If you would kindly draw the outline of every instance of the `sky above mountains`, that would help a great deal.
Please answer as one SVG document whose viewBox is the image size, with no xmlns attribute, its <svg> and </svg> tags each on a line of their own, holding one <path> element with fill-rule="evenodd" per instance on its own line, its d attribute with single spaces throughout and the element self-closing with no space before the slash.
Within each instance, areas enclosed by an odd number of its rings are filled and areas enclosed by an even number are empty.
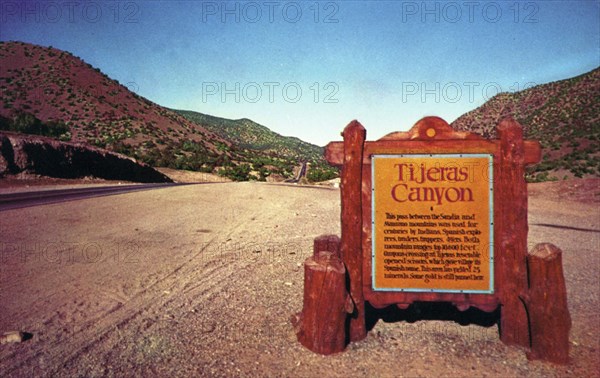
<svg viewBox="0 0 600 378">
<path fill-rule="evenodd" d="M 232 119 L 249 118 L 281 134 L 294 136 L 319 145 L 340 139 L 339 132 L 353 119 L 357 119 L 367 128 L 367 139 L 376 139 L 392 131 L 406 130 L 425 115 L 438 115 L 450 122 L 500 92 L 512 92 L 540 84 L 571 77 L 590 71 L 600 65 L 600 1 L 216 1 L 59 1 L 3 1 L 0 5 L 0 41 L 14 40 L 54 47 L 72 52 L 137 93 L 163 106 L 191 110 Z"/>
</svg>

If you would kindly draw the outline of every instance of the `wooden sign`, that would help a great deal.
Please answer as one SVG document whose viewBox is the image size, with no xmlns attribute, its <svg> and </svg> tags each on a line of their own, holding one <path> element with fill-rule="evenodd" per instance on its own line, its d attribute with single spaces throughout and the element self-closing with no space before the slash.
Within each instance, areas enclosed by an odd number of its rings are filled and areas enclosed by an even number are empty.
<svg viewBox="0 0 600 378">
<path fill-rule="evenodd" d="M 314 255 L 305 262 L 304 310 L 293 318 L 299 341 L 313 351 L 323 354 L 342 352 L 346 340 L 357 341 L 366 337 L 366 313 L 369 308 L 382 308 L 392 305 L 404 310 L 416 302 L 449 302 L 461 311 L 474 307 L 487 312 L 500 311 L 500 338 L 504 343 L 517 345 L 530 349 L 529 357 L 568 364 L 570 316 L 568 311 L 560 249 L 546 244 L 538 245 L 527 255 L 527 188 L 524 177 L 525 166 L 541 161 L 541 148 L 538 142 L 524 140 L 521 126 L 511 118 L 501 121 L 496 129 L 498 139 L 490 140 L 473 133 L 455 131 L 440 117 L 425 117 L 406 132 L 395 132 L 375 141 L 366 141 L 366 131 L 359 122 L 353 121 L 342 131 L 344 142 L 332 142 L 324 149 L 327 162 L 341 167 L 341 237 L 324 235 L 314 240 Z"/>
<path fill-rule="evenodd" d="M 378 291 L 493 293 L 493 156 L 489 154 L 408 154 L 404 155 L 372 155 L 372 236 L 372 289 Z"/>
</svg>

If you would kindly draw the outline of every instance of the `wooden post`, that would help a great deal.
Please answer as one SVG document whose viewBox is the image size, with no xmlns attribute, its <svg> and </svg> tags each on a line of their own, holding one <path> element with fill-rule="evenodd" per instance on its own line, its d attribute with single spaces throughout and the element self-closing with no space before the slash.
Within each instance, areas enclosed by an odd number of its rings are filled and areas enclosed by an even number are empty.
<svg viewBox="0 0 600 378">
<path fill-rule="evenodd" d="M 323 251 L 327 251 L 332 252 L 335 256 L 340 257 L 340 238 L 336 235 L 322 235 L 314 238 L 314 243 L 313 254 L 316 256 L 319 252 Z"/>
<path fill-rule="evenodd" d="M 504 119 L 497 128 L 497 133 L 500 139 L 500 161 L 495 171 L 496 175 L 495 180 L 495 218 L 497 234 L 496 238 L 495 261 L 497 265 L 497 286 L 501 305 L 500 336 L 502 341 L 507 344 L 529 347 L 529 339 L 528 324 L 526 308 L 518 297 L 527 290 L 527 277 L 526 266 L 528 225 L 527 214 L 527 188 L 524 176 L 525 172 L 524 145 L 521 126 L 515 121 L 511 119 Z"/>
<path fill-rule="evenodd" d="M 298 341 L 312 351 L 326 355 L 343 351 L 345 347 L 346 335 L 345 329 L 347 315 L 352 312 L 352 304 L 346 288 L 346 271 L 342 261 L 332 253 L 323 251 L 314 256 L 310 257 L 305 261 L 304 292 L 304 301 L 302 313 L 295 319 Z"/>
<path fill-rule="evenodd" d="M 365 308 L 363 291 L 362 266 L 362 176 L 363 150 L 366 134 L 365 128 L 357 121 L 353 120 L 344 130 L 342 134 L 344 139 L 344 159 L 341 177 L 341 241 L 340 250 L 343 261 L 347 267 L 350 283 L 350 294 L 353 301 L 355 310 L 350 320 L 349 341 L 358 341 L 366 338 Z"/>
<path fill-rule="evenodd" d="M 531 337 L 531 350 L 527 355 L 529 359 L 539 359 L 566 365 L 569 361 L 569 333 L 571 326 L 571 318 L 568 310 L 566 288 L 562 266 L 562 251 L 553 245 L 548 243 L 537 244 L 527 256 L 529 275 L 529 291 L 527 297 Z"/>
</svg>

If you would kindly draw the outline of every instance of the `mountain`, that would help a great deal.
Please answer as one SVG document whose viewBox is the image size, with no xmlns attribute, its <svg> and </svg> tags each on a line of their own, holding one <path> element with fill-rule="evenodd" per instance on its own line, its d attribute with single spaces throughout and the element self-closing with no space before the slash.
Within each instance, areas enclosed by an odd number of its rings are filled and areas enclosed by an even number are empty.
<svg viewBox="0 0 600 378">
<path fill-rule="evenodd" d="M 305 172 L 308 180 L 314 182 L 326 181 L 339 176 L 338 170 L 327 163 L 323 156 L 323 148 L 303 141 L 295 137 L 286 137 L 274 132 L 266 127 L 246 118 L 237 120 L 226 119 L 187 110 L 173 110 L 178 114 L 228 140 L 251 155 L 258 153 L 258 157 L 251 159 L 253 168 L 262 175 L 265 168 L 272 169 L 273 165 L 281 167 L 286 162 L 294 162 L 297 167 L 299 162 L 308 163 L 310 168 Z M 286 172 L 295 172 L 288 163 Z"/>
<path fill-rule="evenodd" d="M 297 159 L 313 160 L 318 159 L 323 156 L 323 148 L 303 141 L 295 137 L 285 137 L 272 131 L 266 127 L 246 118 L 237 120 L 226 119 L 191 111 L 179 110 L 173 110 L 177 113 L 205 128 L 245 149 L 261 151 L 268 153 L 273 153 Z"/>
<path fill-rule="evenodd" d="M 43 122 L 63 122 L 70 129 L 63 138 L 78 142 L 85 142 L 112 150 L 120 151 L 138 158 L 143 158 L 154 146 L 180 142 L 187 140 L 198 144 L 208 152 L 217 154 L 219 145 L 232 145 L 228 141 L 169 110 L 131 92 L 124 86 L 72 54 L 50 47 L 44 47 L 18 42 L 0 42 L 0 89 L 2 94 L 0 110 L 0 116 L 13 120 L 24 114 L 30 114 Z"/>
<path fill-rule="evenodd" d="M 316 159 L 315 167 L 323 164 L 320 148 L 293 138 L 285 138 L 247 119 L 234 121 L 191 112 L 176 112 L 154 103 L 132 92 L 126 87 L 72 54 L 52 47 L 44 47 L 21 42 L 0 42 L 0 129 L 24 132 L 33 132 L 56 137 L 64 141 L 82 142 L 132 157 L 150 165 L 218 173 L 236 180 L 256 179 L 263 180 L 270 176 L 284 179 L 294 176 L 294 169 L 305 161 Z"/>
<path fill-rule="evenodd" d="M 495 126 L 503 118 L 511 116 L 523 126 L 525 138 L 539 140 L 542 146 L 543 161 L 529 170 L 529 180 L 539 181 L 569 177 L 600 176 L 600 95 L 600 67 L 595 70 L 573 78 L 540 85 L 516 93 L 499 93 L 480 107 L 460 117 L 451 124 L 454 129 L 476 132 L 488 138 L 495 138 Z"/>
</svg>

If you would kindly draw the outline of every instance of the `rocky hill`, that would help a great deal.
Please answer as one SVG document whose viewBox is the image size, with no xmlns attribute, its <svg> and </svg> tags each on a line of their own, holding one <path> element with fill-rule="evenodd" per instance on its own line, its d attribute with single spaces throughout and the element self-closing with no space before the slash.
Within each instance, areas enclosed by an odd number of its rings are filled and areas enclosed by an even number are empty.
<svg viewBox="0 0 600 378">
<path fill-rule="evenodd" d="M 323 165 L 320 148 L 290 137 L 284 138 L 249 120 L 233 121 L 191 112 L 181 112 L 185 116 L 154 103 L 132 92 L 126 87 L 67 51 L 19 42 L 0 42 L 0 129 L 23 132 L 34 130 L 46 130 L 45 134 L 66 141 L 80 142 L 124 154 L 153 166 L 157 166 L 216 173 L 238 180 L 256 179 L 263 180 L 270 176 L 285 179 L 293 176 L 295 168 L 305 161 L 317 160 L 316 168 Z"/>
<path fill-rule="evenodd" d="M 0 115 L 11 118 L 20 113 L 30 113 L 42 121 L 63 121 L 70 127 L 70 138 L 74 141 L 90 141 L 97 146 L 111 148 L 129 146 L 142 155 L 147 144 L 169 140 L 179 140 L 185 138 L 201 144 L 211 151 L 216 151 L 219 143 L 230 145 L 229 142 L 174 113 L 131 92 L 124 86 L 72 54 L 50 47 L 44 47 L 18 42 L 0 43 L 0 88 L 2 95 Z"/>
<path fill-rule="evenodd" d="M 308 160 L 321 158 L 323 154 L 323 148 L 303 141 L 295 137 L 286 137 L 274 132 L 266 127 L 246 118 L 237 120 L 233 120 L 216 117 L 192 111 L 179 110 L 175 110 L 175 112 L 215 133 L 216 134 L 236 144 L 241 148 L 265 152 L 266 153 L 276 154 L 298 159 L 303 159 Z"/>
<path fill-rule="evenodd" d="M 139 163 L 133 159 L 122 155 L 82 143 L 64 142 L 46 137 L 33 136 L 0 131 L 0 178 L 6 175 L 29 174 L 68 179 L 92 177 L 110 180 L 121 180 L 146 183 L 163 182 L 173 182 L 168 177 L 149 166 Z"/>
<path fill-rule="evenodd" d="M 501 118 L 511 116 L 523 126 L 525 136 L 530 139 L 540 140 L 543 148 L 543 161 L 529 171 L 530 179 L 534 181 L 542 181 L 550 179 L 562 179 L 566 177 L 583 177 L 600 176 L 600 95 L 600 67 L 590 72 L 573 78 L 536 86 L 520 92 L 512 93 L 499 93 L 480 107 L 460 117 L 451 124 L 455 129 L 473 131 L 488 137 L 495 137 L 495 127 Z"/>
</svg>

